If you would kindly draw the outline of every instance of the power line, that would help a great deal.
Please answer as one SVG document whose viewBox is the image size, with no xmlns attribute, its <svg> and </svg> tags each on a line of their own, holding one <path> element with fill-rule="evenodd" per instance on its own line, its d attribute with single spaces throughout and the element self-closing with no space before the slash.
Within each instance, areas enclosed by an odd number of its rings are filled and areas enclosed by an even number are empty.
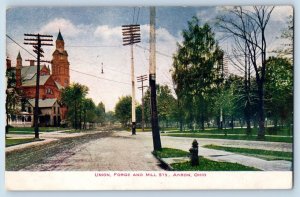
<svg viewBox="0 0 300 197">
<path fill-rule="evenodd" d="M 139 6 L 138 11 L 136 23 L 137 24 L 139 18 L 140 8 Z"/>
<path fill-rule="evenodd" d="M 171 58 L 173 58 L 173 57 L 169 55 L 156 50 L 156 53 L 161 55 L 164 56 Z M 141 45 L 136 44 L 136 46 L 140 48 L 145 50 L 149 51 L 151 50 L 145 47 L 139 46 Z"/>
<path fill-rule="evenodd" d="M 28 53 L 35 58 L 38 58 L 30 52 L 25 48 L 22 46 L 16 41 L 6 34 L 6 38 L 7 37 L 20 47 Z"/>
<path fill-rule="evenodd" d="M 105 78 L 98 77 L 98 76 L 86 73 L 76 70 L 70 68 L 70 70 L 75 72 L 89 76 L 95 77 L 96 78 L 105 80 L 114 82 L 118 83 L 132 85 L 129 83 L 127 83 L 114 80 Z M 36 57 L 25 48 L 22 46 L 16 41 L 12 38 L 6 34 L 7 37 L 20 47 L 24 50 L 29 54 L 36 58 Z"/>
<path fill-rule="evenodd" d="M 66 47 L 72 47 L 76 48 L 74 47 L 83 48 L 90 48 L 88 47 L 95 48 L 111 48 L 116 47 L 120 47 L 123 45 L 66 45 Z"/>
<path fill-rule="evenodd" d="M 92 61 L 88 61 L 76 58 L 72 57 L 77 61 L 81 62 L 91 65 L 97 65 L 97 62 Z M 121 73 L 127 75 L 132 75 L 129 73 L 118 70 L 114 69 L 107 67 L 104 63 L 104 69 L 106 69 L 116 72 Z"/>
<path fill-rule="evenodd" d="M 96 78 L 100 79 L 114 82 L 124 84 L 131 85 L 131 83 L 128 83 L 114 80 L 105 78 L 99 77 L 98 76 L 87 73 L 82 72 L 77 70 L 71 69 L 69 70 L 82 74 Z"/>
</svg>

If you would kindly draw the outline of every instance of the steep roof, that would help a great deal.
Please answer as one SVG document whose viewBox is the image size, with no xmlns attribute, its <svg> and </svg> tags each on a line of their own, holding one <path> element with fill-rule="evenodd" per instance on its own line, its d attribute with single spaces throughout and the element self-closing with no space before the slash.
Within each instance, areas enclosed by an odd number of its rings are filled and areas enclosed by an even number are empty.
<svg viewBox="0 0 300 197">
<path fill-rule="evenodd" d="M 59 90 L 62 90 L 64 87 L 59 84 L 58 82 L 54 81 Z"/>
<path fill-rule="evenodd" d="M 36 84 L 36 75 L 34 75 L 31 79 L 23 81 L 22 86 L 24 87 L 28 87 L 35 86 Z M 40 76 L 40 85 L 44 85 L 48 79 L 49 79 L 50 75 L 42 75 L 44 76 Z"/>
<path fill-rule="evenodd" d="M 57 99 L 55 98 L 53 99 L 39 99 L 39 107 L 42 108 L 52 107 L 57 101 Z M 35 107 L 35 99 L 29 99 L 28 101 L 32 107 Z"/>
<path fill-rule="evenodd" d="M 36 65 L 34 66 L 22 66 L 21 71 L 21 77 L 26 80 L 30 79 L 35 75 L 37 70 L 37 66 Z M 42 70 L 44 66 L 45 65 L 41 66 L 40 65 L 40 70 Z"/>
<path fill-rule="evenodd" d="M 17 59 L 22 59 L 20 52 L 20 50 L 17 57 Z"/>
<path fill-rule="evenodd" d="M 64 40 L 61 34 L 60 29 L 57 37 L 57 40 L 62 40 L 63 41 Z"/>
</svg>

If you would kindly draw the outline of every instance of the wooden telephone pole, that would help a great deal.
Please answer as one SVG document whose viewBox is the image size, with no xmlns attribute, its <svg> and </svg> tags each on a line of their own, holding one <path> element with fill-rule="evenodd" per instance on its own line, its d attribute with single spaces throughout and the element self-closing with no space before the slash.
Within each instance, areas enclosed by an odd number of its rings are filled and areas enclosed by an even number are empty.
<svg viewBox="0 0 300 197">
<path fill-rule="evenodd" d="M 144 88 L 149 86 L 144 86 L 143 82 L 147 80 L 147 78 L 148 80 L 147 75 L 142 75 L 137 77 L 137 82 L 141 82 L 141 86 L 139 87 L 138 88 L 142 90 L 142 131 L 144 131 L 145 120 L 144 113 Z"/>
<path fill-rule="evenodd" d="M 24 44 L 29 45 L 33 45 L 34 49 L 33 51 L 37 54 L 37 63 L 36 82 L 36 94 L 35 98 L 34 117 L 34 124 L 35 138 L 38 139 L 39 137 L 38 117 L 39 115 L 39 96 L 40 68 L 40 63 L 45 61 L 41 60 L 41 57 L 44 57 L 42 53 L 44 53 L 43 48 L 42 50 L 41 46 L 53 46 L 52 41 L 53 43 L 52 37 L 54 36 L 50 35 L 32 34 L 25 34 L 23 35 L 28 37 L 23 39 L 26 41 L 32 41 L 30 42 L 24 42 Z"/>
<path fill-rule="evenodd" d="M 140 25 L 136 24 L 132 25 L 123 25 L 122 28 L 123 42 L 123 46 L 130 45 L 131 45 L 131 71 L 132 91 L 132 135 L 136 135 L 136 122 L 135 95 L 135 86 L 134 67 L 133 47 L 133 44 L 138 43 L 141 41 L 140 32 Z"/>
<path fill-rule="evenodd" d="M 156 97 L 156 46 L 155 25 L 155 18 L 156 14 L 155 7 L 150 7 L 150 53 L 149 64 L 150 62 L 149 69 L 149 82 L 151 94 L 151 115 L 152 131 L 153 139 L 154 151 L 158 151 L 162 149 L 161 144 L 159 127 L 158 120 L 157 104 Z"/>
</svg>

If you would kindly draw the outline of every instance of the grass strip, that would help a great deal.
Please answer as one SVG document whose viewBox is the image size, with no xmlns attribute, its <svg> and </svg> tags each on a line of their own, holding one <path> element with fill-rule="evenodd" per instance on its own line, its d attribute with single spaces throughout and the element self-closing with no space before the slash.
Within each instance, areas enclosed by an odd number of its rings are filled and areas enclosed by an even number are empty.
<svg viewBox="0 0 300 197">
<path fill-rule="evenodd" d="M 7 138 L 6 141 L 6 147 L 17 145 L 22 144 L 28 143 L 36 141 L 41 141 L 41 139 L 30 138 L 20 139 L 13 139 Z"/>
<path fill-rule="evenodd" d="M 158 151 L 156 151 L 153 153 L 154 155 L 160 157 L 160 158 L 164 158 L 181 157 L 186 157 L 190 154 L 187 152 L 182 150 L 169 148 L 162 148 L 162 150 Z"/>
<path fill-rule="evenodd" d="M 10 134 L 30 134 L 34 133 L 34 127 L 11 127 L 10 126 L 8 134 L 9 133 Z M 51 132 L 55 131 L 68 130 L 69 128 L 52 127 L 39 127 L 39 131 L 42 132 Z"/>
<path fill-rule="evenodd" d="M 171 164 L 172 168 L 177 171 L 261 171 L 259 169 L 247 166 L 242 165 L 237 163 L 223 162 L 214 161 L 201 157 L 199 157 L 199 165 L 197 166 L 191 166 L 190 162 L 177 163 Z"/>
<path fill-rule="evenodd" d="M 190 162 L 177 163 L 171 164 L 171 167 L 176 171 L 259 171 L 261 170 L 255 168 L 242 165 L 237 163 L 223 162 L 214 161 L 207 159 L 203 157 L 199 157 L 199 166 L 191 166 Z M 160 158 L 167 158 L 182 157 L 186 157 L 190 154 L 187 152 L 182 150 L 169 148 L 162 148 L 162 150 L 153 152 L 154 155 Z"/>
<path fill-rule="evenodd" d="M 258 141 L 262 141 L 257 139 L 257 136 L 238 135 L 230 135 L 224 136 L 226 135 L 216 135 L 195 133 L 179 134 L 171 133 L 173 134 L 162 134 L 163 136 L 180 137 L 199 138 L 205 138 L 220 139 L 239 140 Z M 275 136 L 265 136 L 265 140 L 263 141 L 275 142 L 281 142 L 292 143 L 293 141 L 293 137 L 289 137 L 279 136 L 281 137 Z"/>
<path fill-rule="evenodd" d="M 267 160 L 283 160 L 292 161 L 293 159 L 293 153 L 291 152 L 276 151 L 257 149 L 239 148 L 233 147 L 229 147 L 213 145 L 212 144 L 210 145 L 206 145 L 202 147 L 212 149 L 219 150 L 223 150 L 228 152 L 239 153 L 248 156 L 252 156 L 261 158 Z"/>
</svg>

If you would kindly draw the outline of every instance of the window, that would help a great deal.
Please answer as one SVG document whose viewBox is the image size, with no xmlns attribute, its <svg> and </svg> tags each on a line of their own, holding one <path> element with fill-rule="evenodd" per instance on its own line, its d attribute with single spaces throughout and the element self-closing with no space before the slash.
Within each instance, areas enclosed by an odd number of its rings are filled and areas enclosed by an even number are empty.
<svg viewBox="0 0 300 197">
<path fill-rule="evenodd" d="M 53 94 L 53 93 L 52 89 L 48 88 L 46 90 L 46 94 Z"/>
<path fill-rule="evenodd" d="M 60 108 L 58 107 L 57 109 L 57 113 L 60 114 Z"/>
</svg>

